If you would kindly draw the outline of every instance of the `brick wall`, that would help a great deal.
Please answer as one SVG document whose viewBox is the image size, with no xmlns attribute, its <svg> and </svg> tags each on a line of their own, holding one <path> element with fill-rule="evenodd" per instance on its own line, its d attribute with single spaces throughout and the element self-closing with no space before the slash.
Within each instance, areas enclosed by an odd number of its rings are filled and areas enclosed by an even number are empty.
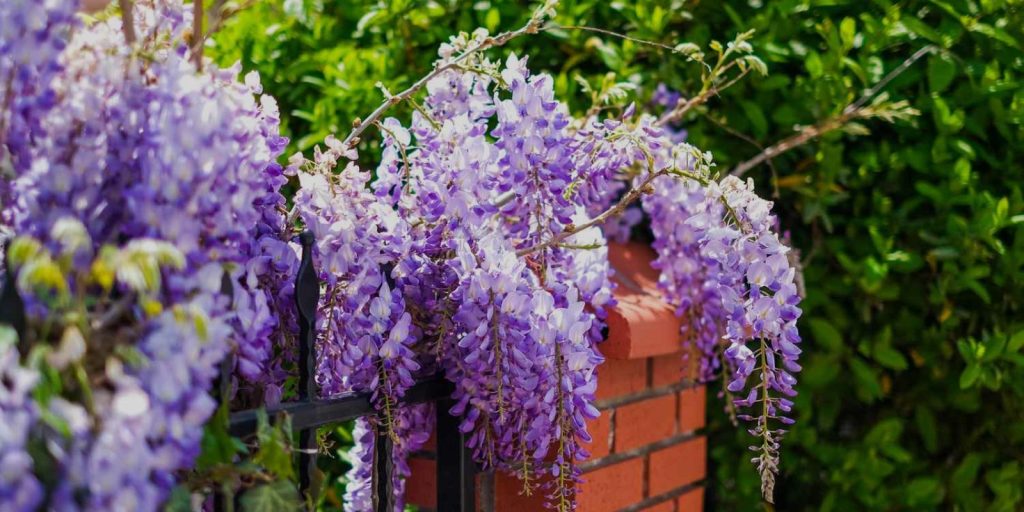
<svg viewBox="0 0 1024 512">
<path fill-rule="evenodd" d="M 653 255 L 648 247 L 630 244 L 611 247 L 609 256 L 616 273 L 618 306 L 609 315 L 609 336 L 600 348 L 607 360 L 598 370 L 597 406 L 602 415 L 587 425 L 593 441 L 588 447 L 592 456 L 581 464 L 584 481 L 576 487 L 580 512 L 645 511 L 674 512 L 697 512 L 703 510 L 703 482 L 706 472 L 706 438 L 699 432 L 705 423 L 705 387 L 692 384 L 692 371 L 684 366 L 678 335 L 680 324 L 656 292 L 657 273 L 649 267 Z M 478 509 L 485 512 L 527 512 L 543 510 L 539 496 L 521 496 L 521 483 L 513 476 L 489 473 L 478 476 Z M 436 505 L 434 447 L 432 440 L 424 451 L 409 461 L 414 473 L 407 486 L 407 501 L 432 511 Z"/>
</svg>

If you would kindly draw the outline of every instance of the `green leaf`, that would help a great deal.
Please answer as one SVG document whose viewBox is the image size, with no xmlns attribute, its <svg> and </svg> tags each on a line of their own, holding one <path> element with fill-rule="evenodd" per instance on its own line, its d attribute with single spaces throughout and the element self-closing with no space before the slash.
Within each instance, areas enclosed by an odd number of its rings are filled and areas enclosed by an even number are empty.
<svg viewBox="0 0 1024 512">
<path fill-rule="evenodd" d="M 623 59 L 617 47 L 603 42 L 601 42 L 597 47 L 599 57 L 609 69 L 617 71 L 623 66 Z"/>
<path fill-rule="evenodd" d="M 846 16 L 840 23 L 840 35 L 845 49 L 853 48 L 856 35 L 856 23 L 854 19 Z"/>
<path fill-rule="evenodd" d="M 913 14 L 905 14 L 900 18 L 900 22 L 910 31 L 934 43 L 943 45 L 943 37 L 935 30 L 927 24 L 919 19 Z"/>
<path fill-rule="evenodd" d="M 192 512 L 191 495 L 187 488 L 182 485 L 179 485 L 174 487 L 164 508 L 164 512 Z"/>
<path fill-rule="evenodd" d="M 938 479 L 933 477 L 925 477 L 912 480 L 905 490 L 907 504 L 913 507 L 933 507 L 941 503 L 944 496 L 944 492 Z"/>
<path fill-rule="evenodd" d="M 259 447 L 252 460 L 283 479 L 294 479 L 295 475 L 290 446 L 290 417 L 282 413 L 275 425 L 270 424 L 265 411 L 259 409 L 257 417 L 258 425 L 257 437 L 259 442 Z"/>
<path fill-rule="evenodd" d="M 874 370 L 860 358 L 853 358 L 850 362 L 850 367 L 856 380 L 857 388 L 864 398 L 869 402 L 882 396 L 882 389 L 878 378 Z"/>
<path fill-rule="evenodd" d="M 235 455 L 244 452 L 244 446 L 240 448 L 240 442 L 231 436 L 228 430 L 229 422 L 229 414 L 228 401 L 223 400 L 214 415 L 204 427 L 200 454 L 196 462 L 197 468 L 201 470 L 208 469 L 221 464 L 233 464 Z"/>
<path fill-rule="evenodd" d="M 487 13 L 484 21 L 484 25 L 488 28 L 489 31 L 493 33 L 497 31 L 500 26 L 501 22 L 501 18 L 499 9 L 491 7 Z"/>
<path fill-rule="evenodd" d="M 969 364 L 961 374 L 959 384 L 961 389 L 969 389 L 977 380 L 981 374 L 981 366 L 977 364 Z"/>
<path fill-rule="evenodd" d="M 876 425 L 866 434 L 864 439 L 866 443 L 878 447 L 898 443 L 904 428 L 901 420 L 897 418 L 890 418 L 880 422 Z"/>
<path fill-rule="evenodd" d="M 956 65 L 952 58 L 942 52 L 938 54 L 934 54 L 929 58 L 927 71 L 930 90 L 933 93 L 943 92 L 953 81 L 956 71 Z"/>
<path fill-rule="evenodd" d="M 966 455 L 951 476 L 951 483 L 954 490 L 967 489 L 972 486 L 977 478 L 978 473 L 981 463 L 981 456 L 977 453 L 971 452 Z"/>
<path fill-rule="evenodd" d="M 1021 49 L 1021 46 L 1017 40 L 1009 33 L 1001 28 L 991 26 L 991 25 L 983 23 L 974 23 L 968 28 L 973 32 L 979 33 L 998 41 L 1002 42 L 1017 49 Z"/>
<path fill-rule="evenodd" d="M 919 405 L 915 410 L 915 422 L 918 432 L 925 447 L 929 452 L 937 451 L 938 441 L 935 416 L 927 406 Z"/>
<path fill-rule="evenodd" d="M 812 318 L 808 320 L 812 335 L 813 340 L 822 346 L 828 351 L 833 352 L 841 350 L 843 343 L 842 337 L 838 330 L 833 327 L 827 320 L 820 318 Z"/>
<path fill-rule="evenodd" d="M 1007 352 L 1014 353 L 1021 350 L 1024 346 L 1024 329 L 1014 334 L 1010 339 L 1007 346 Z"/>
<path fill-rule="evenodd" d="M 805 64 L 808 74 L 813 78 L 819 78 L 823 73 L 823 64 L 820 56 L 817 52 L 810 51 L 805 59 Z"/>
<path fill-rule="evenodd" d="M 258 486 L 247 491 L 240 497 L 240 507 L 243 512 L 276 512 L 297 511 L 302 509 L 302 500 L 294 484 L 286 480 L 281 480 Z"/>
<path fill-rule="evenodd" d="M 884 366 L 893 370 L 900 371 L 907 369 L 908 363 L 906 359 L 899 351 L 888 345 L 879 345 L 875 347 L 873 354 L 874 359 Z"/>
</svg>

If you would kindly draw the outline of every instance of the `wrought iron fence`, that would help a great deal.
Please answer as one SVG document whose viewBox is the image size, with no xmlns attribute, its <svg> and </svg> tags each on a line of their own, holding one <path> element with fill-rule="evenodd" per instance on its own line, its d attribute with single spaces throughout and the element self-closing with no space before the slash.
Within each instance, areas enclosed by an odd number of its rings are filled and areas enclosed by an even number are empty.
<svg viewBox="0 0 1024 512">
<path fill-rule="evenodd" d="M 295 287 L 296 306 L 299 320 L 298 399 L 266 409 L 267 415 L 272 418 L 283 412 L 291 417 L 293 431 L 298 432 L 297 450 L 299 485 L 304 495 L 312 491 L 312 476 L 316 470 L 317 446 L 317 431 L 319 427 L 378 414 L 372 404 L 370 393 L 353 393 L 330 398 L 320 398 L 314 375 L 316 364 L 316 313 L 320 292 L 320 283 L 312 261 L 313 234 L 306 232 L 301 235 L 302 256 Z M 440 375 L 419 381 L 407 391 L 399 405 L 436 402 L 437 482 L 436 488 L 437 510 L 443 512 L 475 512 L 475 481 L 476 467 L 462 433 L 458 430 L 458 420 L 447 412 L 453 404 L 451 397 L 452 385 Z M 392 441 L 386 433 L 380 431 L 375 438 L 373 484 L 374 508 L 375 512 L 393 512 L 395 507 L 392 483 Z M 9 324 L 24 339 L 26 324 L 24 305 L 15 285 L 15 274 L 8 265 L 0 297 L 0 324 Z M 230 415 L 230 433 L 238 437 L 246 437 L 256 434 L 258 409 L 236 411 Z M 222 367 L 222 375 L 226 375 L 232 365 L 228 359 Z M 216 508 L 226 509 L 223 497 L 217 497 Z M 228 385 L 229 379 L 222 377 L 219 387 Z M 384 273 L 390 280 L 390 272 Z"/>
</svg>

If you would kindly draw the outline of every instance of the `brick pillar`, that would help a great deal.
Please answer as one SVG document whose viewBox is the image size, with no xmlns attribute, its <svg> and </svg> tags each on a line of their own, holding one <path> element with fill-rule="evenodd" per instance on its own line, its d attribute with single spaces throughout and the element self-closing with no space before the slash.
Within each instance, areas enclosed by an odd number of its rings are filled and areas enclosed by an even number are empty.
<svg viewBox="0 0 1024 512">
<path fill-rule="evenodd" d="M 598 368 L 597 406 L 602 415 L 587 425 L 594 442 L 588 447 L 592 457 L 581 463 L 584 481 L 576 487 L 580 512 L 646 511 L 677 512 L 698 512 L 703 510 L 703 482 L 706 472 L 706 438 L 698 433 L 705 423 L 705 387 L 692 384 L 693 372 L 684 367 L 679 335 L 680 323 L 657 293 L 657 273 L 649 266 L 654 254 L 649 248 L 635 244 L 610 246 L 609 256 L 616 275 L 618 306 L 609 313 L 609 337 L 599 348 L 608 360 Z M 483 474 L 478 477 L 478 509 L 484 512 L 529 512 L 543 510 L 541 496 L 520 496 L 522 485 L 513 475 Z M 416 455 L 410 462 L 413 472 L 407 487 L 407 501 L 427 511 L 436 508 L 434 444 L 432 440 L 423 452 Z"/>
</svg>

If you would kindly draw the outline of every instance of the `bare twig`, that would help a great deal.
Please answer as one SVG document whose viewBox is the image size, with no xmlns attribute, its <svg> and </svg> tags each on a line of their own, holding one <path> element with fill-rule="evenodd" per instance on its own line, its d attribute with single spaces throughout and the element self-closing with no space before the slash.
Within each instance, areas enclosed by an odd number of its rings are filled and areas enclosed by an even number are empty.
<svg viewBox="0 0 1024 512">
<path fill-rule="evenodd" d="M 803 128 L 800 132 L 785 139 L 763 150 L 752 158 L 737 165 L 729 174 L 739 177 L 758 165 L 788 151 L 803 145 L 814 139 L 844 126 L 854 120 L 873 116 L 877 113 L 872 108 L 864 106 L 887 85 L 922 57 L 937 50 L 937 46 L 929 45 L 920 49 L 910 56 L 873 86 L 868 89 L 855 101 L 845 107 L 840 114 L 826 119 L 818 124 Z"/>
<path fill-rule="evenodd" d="M 116 302 L 101 316 L 92 322 L 91 327 L 92 331 L 102 331 L 113 326 L 118 322 L 126 315 L 130 312 L 136 298 L 135 294 L 127 294 Z"/>
<path fill-rule="evenodd" d="M 845 108 L 843 113 L 859 109 L 894 79 L 904 72 L 919 59 L 926 55 L 937 51 L 938 47 L 934 45 L 928 45 L 918 50 L 884 77 L 876 84 L 870 88 L 855 102 Z"/>
<path fill-rule="evenodd" d="M 550 24 L 544 27 L 543 31 L 556 30 L 574 30 L 594 32 L 615 37 L 643 45 L 651 46 L 672 52 L 676 51 L 674 47 L 661 43 L 637 38 L 609 30 L 600 28 L 586 26 L 564 25 Z"/>
<path fill-rule="evenodd" d="M 649 185 L 658 177 L 669 174 L 668 168 L 663 170 L 649 173 L 647 177 L 638 185 L 631 189 L 614 205 L 585 223 L 578 226 L 570 224 L 562 231 L 548 239 L 526 248 L 517 251 L 517 256 L 524 256 L 551 246 L 560 245 L 567 238 L 595 226 L 602 224 L 610 218 L 621 213 L 649 189 Z"/>
<path fill-rule="evenodd" d="M 229 10 L 225 7 L 225 0 L 216 0 L 209 11 L 210 22 L 204 34 L 198 38 L 194 38 L 190 49 L 193 53 L 200 52 L 208 39 L 219 31 L 230 18 L 242 11 L 256 4 L 256 0 L 249 0 Z"/>
<path fill-rule="evenodd" d="M 119 0 L 119 5 L 121 13 L 122 23 L 122 28 L 126 42 L 130 45 L 134 44 L 136 39 L 133 14 L 133 0 Z"/>
<path fill-rule="evenodd" d="M 798 133 L 766 148 L 754 157 L 737 165 L 729 174 L 739 177 L 763 162 L 788 151 L 805 144 L 811 140 L 841 127 L 856 118 L 864 117 L 865 109 L 859 109 L 854 111 L 829 118 L 816 125 L 805 127 Z"/>
<path fill-rule="evenodd" d="M 727 89 L 746 76 L 749 72 L 751 68 L 746 68 L 735 77 L 721 86 L 711 86 L 704 89 L 699 94 L 680 104 L 671 110 L 663 114 L 655 123 L 656 126 L 662 126 L 679 120 L 687 113 L 694 108 L 708 101 L 710 98 Z M 732 67 L 734 63 L 730 63 L 724 67 L 719 73 L 723 73 Z"/>
<path fill-rule="evenodd" d="M 760 151 L 764 151 L 765 147 L 753 138 L 737 130 L 730 127 L 724 123 L 716 119 L 712 115 L 706 114 L 703 117 L 724 131 L 750 144 Z M 780 196 L 779 192 L 777 171 L 772 160 L 768 159 L 766 162 L 770 169 L 772 174 L 773 192 L 773 197 L 777 198 Z"/>
<path fill-rule="evenodd" d="M 194 44 L 192 50 L 192 56 L 197 70 L 201 72 L 203 65 L 203 58 L 205 38 L 203 34 L 204 0 L 193 0 L 193 21 L 192 36 Z"/>
<path fill-rule="evenodd" d="M 401 92 L 389 97 L 368 116 L 364 119 L 356 119 L 353 123 L 353 129 L 343 141 L 343 147 L 353 147 L 359 142 L 359 138 L 366 128 L 375 124 L 383 114 L 393 106 L 410 98 L 420 90 L 431 80 L 446 71 L 457 67 L 471 56 L 487 49 L 502 46 L 512 39 L 527 34 L 534 34 L 538 32 L 542 23 L 542 17 L 534 16 L 527 24 L 516 30 L 502 33 L 492 37 L 488 36 L 465 50 L 459 56 L 442 63 L 436 63 L 432 71 L 418 80 L 408 88 Z"/>
</svg>

